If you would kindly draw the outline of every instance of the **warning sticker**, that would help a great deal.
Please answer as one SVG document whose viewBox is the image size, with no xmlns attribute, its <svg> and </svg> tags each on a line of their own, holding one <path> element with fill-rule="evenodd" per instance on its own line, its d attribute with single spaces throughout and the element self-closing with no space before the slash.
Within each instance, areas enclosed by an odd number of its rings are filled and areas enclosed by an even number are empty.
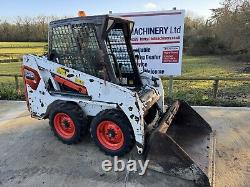
<svg viewBox="0 0 250 187">
<path fill-rule="evenodd" d="M 163 56 L 162 60 L 162 63 L 178 63 L 179 61 L 179 47 L 177 46 L 173 46 L 175 47 L 166 47 L 164 48 L 162 58 Z"/>
</svg>

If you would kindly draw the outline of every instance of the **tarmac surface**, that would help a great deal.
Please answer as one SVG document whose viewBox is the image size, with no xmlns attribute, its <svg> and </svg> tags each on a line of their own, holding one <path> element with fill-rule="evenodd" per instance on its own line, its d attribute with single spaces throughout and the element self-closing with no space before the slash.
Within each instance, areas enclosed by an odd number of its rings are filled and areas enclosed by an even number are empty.
<svg viewBox="0 0 250 187">
<path fill-rule="evenodd" d="M 0 101 L 0 186 L 102 186 L 194 186 L 193 183 L 148 170 L 144 176 L 139 176 L 138 172 L 134 173 L 125 172 L 104 172 L 101 167 L 102 161 L 107 159 L 113 161 L 113 158 L 105 155 L 96 147 L 89 136 L 83 138 L 82 142 L 76 145 L 64 145 L 53 136 L 48 124 L 48 120 L 38 120 L 30 118 L 25 102 Z M 212 127 L 216 132 L 215 167 L 215 186 L 237 186 L 241 187 L 250 186 L 250 108 L 234 108 L 212 107 L 193 107 Z M 137 158 L 136 149 L 122 159 L 126 160 Z"/>
</svg>

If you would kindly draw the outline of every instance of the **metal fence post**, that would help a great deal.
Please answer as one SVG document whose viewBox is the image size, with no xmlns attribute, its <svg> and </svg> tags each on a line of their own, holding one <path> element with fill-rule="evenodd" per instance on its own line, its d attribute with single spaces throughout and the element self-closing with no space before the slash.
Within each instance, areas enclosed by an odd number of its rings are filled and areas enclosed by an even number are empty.
<svg viewBox="0 0 250 187">
<path fill-rule="evenodd" d="M 219 79 L 215 79 L 217 80 L 214 80 L 213 87 L 213 98 L 216 99 L 217 97 L 218 89 L 219 83 Z"/>
<path fill-rule="evenodd" d="M 168 89 L 168 97 L 172 99 L 173 99 L 173 75 L 171 75 L 170 77 L 169 75 Z"/>
</svg>

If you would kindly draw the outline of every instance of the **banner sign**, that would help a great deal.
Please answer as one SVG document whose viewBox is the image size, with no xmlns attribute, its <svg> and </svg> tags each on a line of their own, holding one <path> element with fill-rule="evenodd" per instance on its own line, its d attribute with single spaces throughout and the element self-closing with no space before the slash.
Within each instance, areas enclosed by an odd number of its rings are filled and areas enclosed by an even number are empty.
<svg viewBox="0 0 250 187">
<path fill-rule="evenodd" d="M 140 53 L 141 59 L 143 63 L 144 69 L 147 73 L 156 74 L 161 76 L 176 75 L 181 75 L 182 58 L 183 44 L 184 22 L 184 10 L 169 10 L 171 11 L 166 11 L 130 13 L 115 14 L 120 16 L 135 21 L 134 31 L 133 29 L 131 44 L 132 43 L 134 49 L 138 49 Z"/>
</svg>

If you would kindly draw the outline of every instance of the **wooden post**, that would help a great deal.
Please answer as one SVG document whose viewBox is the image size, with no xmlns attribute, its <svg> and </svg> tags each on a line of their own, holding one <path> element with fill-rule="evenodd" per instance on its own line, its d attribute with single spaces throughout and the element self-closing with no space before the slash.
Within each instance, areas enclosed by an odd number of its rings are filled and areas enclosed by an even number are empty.
<svg viewBox="0 0 250 187">
<path fill-rule="evenodd" d="M 219 79 L 215 79 L 217 80 L 214 80 L 213 87 L 213 98 L 216 99 L 217 97 L 218 89 L 219 83 Z"/>
<path fill-rule="evenodd" d="M 171 75 L 169 76 L 168 89 L 168 97 L 171 99 L 173 99 L 173 75 Z"/>
<path fill-rule="evenodd" d="M 18 93 L 19 90 L 19 86 L 18 77 L 19 76 L 15 75 L 15 82 L 16 90 Z"/>
</svg>

